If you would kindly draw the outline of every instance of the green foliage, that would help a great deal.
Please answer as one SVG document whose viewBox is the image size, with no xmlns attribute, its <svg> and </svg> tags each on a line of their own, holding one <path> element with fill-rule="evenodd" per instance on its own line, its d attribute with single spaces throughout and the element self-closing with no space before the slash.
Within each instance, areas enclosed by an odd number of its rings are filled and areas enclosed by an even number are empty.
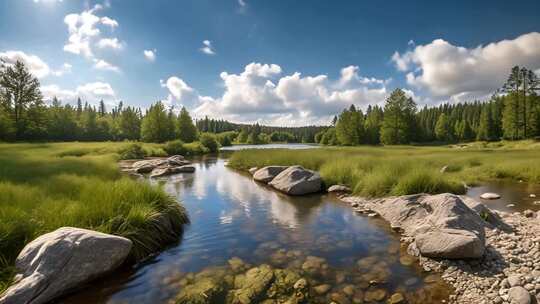
<svg viewBox="0 0 540 304">
<path fill-rule="evenodd" d="M 477 140 L 483 140 L 488 141 L 495 140 L 496 134 L 495 136 L 494 124 L 492 118 L 491 111 L 491 107 L 488 106 L 483 108 L 480 116 L 480 120 L 478 129 L 477 134 Z"/>
<path fill-rule="evenodd" d="M 177 135 L 180 140 L 187 143 L 194 142 L 197 138 L 197 129 L 193 123 L 192 119 L 185 107 L 182 107 L 181 111 L 178 117 L 177 124 Z"/>
<path fill-rule="evenodd" d="M 120 159 L 126 160 L 127 159 L 143 159 L 145 156 L 145 152 L 141 144 L 135 143 L 133 143 L 128 146 L 124 148 L 123 148 L 119 151 Z"/>
<path fill-rule="evenodd" d="M 184 147 L 184 143 L 180 140 L 173 140 L 175 141 L 170 141 L 166 142 L 163 149 L 169 156 L 176 155 L 186 155 L 187 151 L 188 150 Z"/>
<path fill-rule="evenodd" d="M 445 113 L 442 113 L 439 117 L 436 124 L 435 131 L 436 136 L 438 140 L 443 141 L 450 142 L 453 138 L 452 129 L 450 126 L 450 122 L 448 118 Z"/>
<path fill-rule="evenodd" d="M 205 147 L 211 152 L 217 152 L 219 149 L 219 144 L 217 140 L 215 135 L 208 133 L 202 133 L 200 137 L 200 143 Z"/>
<path fill-rule="evenodd" d="M 13 121 L 8 113 L 0 106 L 0 141 L 10 141 L 16 138 L 16 130 L 14 121 Z"/>
<path fill-rule="evenodd" d="M 171 126 L 172 122 L 163 105 L 160 101 L 151 106 L 142 121 L 141 132 L 141 137 L 143 141 L 148 142 L 157 142 L 159 143 L 164 142 L 173 138 L 172 133 L 173 129 Z"/>
<path fill-rule="evenodd" d="M 226 146 L 231 146 L 232 144 L 236 139 L 238 135 L 238 132 L 234 131 L 227 131 L 229 132 L 225 132 L 217 134 L 216 137 L 220 145 L 221 146 L 225 147 Z"/>
<path fill-rule="evenodd" d="M 169 244 L 178 240 L 183 224 L 188 222 L 186 211 L 175 199 L 169 196 L 161 189 L 147 183 L 135 181 L 120 174 L 116 163 L 117 157 L 116 151 L 124 150 L 130 144 L 120 143 L 61 143 L 57 144 L 0 144 L 0 219 L 0 266 L 8 265 L 7 269 L 0 267 L 0 281 L 5 282 L 11 276 L 6 272 L 12 265 L 19 251 L 30 241 L 42 234 L 64 226 L 80 227 L 128 237 L 135 243 L 131 255 L 133 259 L 140 259 L 160 250 Z"/>
<path fill-rule="evenodd" d="M 391 94 L 387 100 L 384 109 L 384 117 L 381 132 L 381 142 L 386 145 L 403 144 L 409 143 L 411 141 L 414 129 L 414 115 L 416 111 L 416 105 L 412 99 L 412 98 L 406 96 L 404 91 L 400 89 L 396 89 Z"/>
<path fill-rule="evenodd" d="M 357 111 L 353 104 L 349 110 L 344 110 L 340 115 L 336 123 L 336 128 L 335 126 L 337 141 L 342 145 L 357 145 L 363 140 L 364 136 L 364 126 L 363 115 L 361 111 Z"/>
</svg>

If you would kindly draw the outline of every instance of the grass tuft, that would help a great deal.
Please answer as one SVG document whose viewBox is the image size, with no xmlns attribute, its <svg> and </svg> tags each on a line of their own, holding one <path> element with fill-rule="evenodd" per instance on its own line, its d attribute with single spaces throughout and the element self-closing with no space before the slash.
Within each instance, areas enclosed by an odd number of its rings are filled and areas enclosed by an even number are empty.
<svg viewBox="0 0 540 304">
<path fill-rule="evenodd" d="M 275 149 L 269 150 L 244 150 L 234 152 L 229 161 L 229 166 L 243 170 L 253 167 L 260 167 L 270 165 L 301 165 L 310 169 L 319 171 L 326 185 L 345 184 L 352 188 L 355 194 L 370 197 L 377 197 L 425 192 L 430 193 L 450 192 L 458 194 L 465 192 L 463 184 L 474 185 L 486 180 L 499 179 L 521 180 L 533 183 L 540 183 L 540 144 L 532 141 L 489 143 L 482 142 L 463 145 L 432 147 L 404 146 L 378 147 L 369 146 L 347 147 L 326 147 L 318 149 L 296 150 Z M 445 173 L 439 172 L 446 166 Z"/>
<path fill-rule="evenodd" d="M 168 245 L 177 241 L 183 230 L 183 225 L 189 222 L 186 210 L 172 197 L 168 195 L 159 187 L 133 180 L 120 174 L 117 166 L 118 152 L 124 150 L 130 143 L 60 143 L 44 145 L 24 144 L 0 144 L 0 216 L 0 286 L 0 292 L 8 286 L 13 273 L 13 263 L 19 252 L 26 244 L 40 235 L 64 226 L 85 228 L 127 237 L 133 241 L 134 247 L 131 253 L 132 260 L 137 261 L 159 251 Z M 144 149 L 156 147 L 145 145 Z"/>
</svg>

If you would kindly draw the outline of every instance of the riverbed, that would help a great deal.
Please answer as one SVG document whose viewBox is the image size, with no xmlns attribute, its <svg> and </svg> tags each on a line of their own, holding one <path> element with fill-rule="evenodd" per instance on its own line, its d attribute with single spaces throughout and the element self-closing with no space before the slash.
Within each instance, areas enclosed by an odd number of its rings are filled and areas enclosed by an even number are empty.
<svg viewBox="0 0 540 304">
<path fill-rule="evenodd" d="M 324 274 L 312 279 L 319 284 L 328 284 L 332 288 L 319 298 L 329 297 L 331 293 L 340 293 L 344 287 L 353 286 L 356 296 L 376 291 L 385 296 L 381 303 L 394 293 L 400 292 L 412 303 L 438 303 L 447 298 L 451 290 L 436 274 L 423 272 L 414 260 L 400 244 L 398 235 L 391 231 L 383 220 L 354 214 L 349 207 L 331 195 L 314 195 L 302 197 L 288 197 L 253 181 L 249 176 L 226 167 L 226 158 L 206 157 L 195 162 L 196 172 L 192 174 L 180 174 L 150 182 L 162 184 L 167 192 L 177 197 L 187 208 L 191 221 L 179 243 L 143 264 L 116 273 L 61 301 L 61 303 L 170 303 L 182 288 L 179 283 L 183 278 L 214 266 L 227 265 L 230 258 L 236 258 L 255 266 L 265 263 L 277 268 L 296 267 L 309 257 L 321 258 L 329 268 Z"/>
</svg>

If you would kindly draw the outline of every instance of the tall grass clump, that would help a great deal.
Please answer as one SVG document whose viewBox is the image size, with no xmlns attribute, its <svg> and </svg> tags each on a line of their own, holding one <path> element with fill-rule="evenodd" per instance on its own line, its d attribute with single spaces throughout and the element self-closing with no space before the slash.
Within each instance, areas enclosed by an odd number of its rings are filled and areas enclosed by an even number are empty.
<svg viewBox="0 0 540 304">
<path fill-rule="evenodd" d="M 13 272 L 13 263 L 19 252 L 26 244 L 40 235 L 65 226 L 84 228 L 126 237 L 133 241 L 134 246 L 130 255 L 133 261 L 138 261 L 160 250 L 179 239 L 188 220 L 187 212 L 174 198 L 168 195 L 159 187 L 133 180 L 120 174 L 116 162 L 119 157 L 116 152 L 130 146 L 118 143 L 70 143 L 60 143 L 37 147 L 31 144 L 0 144 L 0 291 L 8 285 Z M 92 151 L 76 156 L 69 152 L 77 149 Z"/>
<path fill-rule="evenodd" d="M 318 149 L 295 150 L 277 149 L 245 150 L 234 152 L 229 161 L 229 166 L 242 170 L 270 165 L 301 165 L 306 168 L 319 171 L 326 185 L 343 184 L 352 188 L 355 194 L 370 197 L 377 197 L 417 193 L 435 193 L 450 192 L 458 194 L 465 192 L 463 183 L 473 185 L 495 179 L 518 180 L 534 183 L 540 183 L 540 144 L 532 141 L 521 141 L 521 142 L 479 143 L 435 147 L 421 146 L 401 146 L 379 147 L 366 146 L 350 147 L 326 147 Z"/>
</svg>

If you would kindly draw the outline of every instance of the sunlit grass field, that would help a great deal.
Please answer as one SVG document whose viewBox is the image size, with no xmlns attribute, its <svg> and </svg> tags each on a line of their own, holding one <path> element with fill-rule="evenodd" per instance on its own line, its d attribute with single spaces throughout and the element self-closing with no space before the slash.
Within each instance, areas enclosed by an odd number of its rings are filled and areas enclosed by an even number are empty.
<svg viewBox="0 0 540 304">
<path fill-rule="evenodd" d="M 12 274 L 12 266 L 15 258 L 24 245 L 41 234 L 66 226 L 86 228 L 127 237 L 135 243 L 131 256 L 135 260 L 143 258 L 177 240 L 182 231 L 182 225 L 188 222 L 187 214 L 182 205 L 159 188 L 143 182 L 136 181 L 121 174 L 117 166 L 118 153 L 131 143 L 75 143 L 25 144 L 0 144 L 0 291 L 6 287 Z M 149 156 L 164 154 L 159 145 L 144 144 L 143 148 Z"/>
<path fill-rule="evenodd" d="M 234 168 L 245 170 L 251 167 L 262 167 L 268 165 L 301 165 L 307 168 L 319 171 L 326 185 L 343 184 L 350 186 L 355 194 L 368 197 L 375 197 L 421 193 L 438 193 L 449 192 L 459 194 L 465 191 L 464 184 L 473 185 L 483 181 L 498 179 L 520 180 L 533 183 L 540 183 L 540 143 L 531 141 L 521 141 L 517 142 L 477 143 L 436 147 L 418 146 L 399 146 L 377 147 L 368 146 L 352 147 L 326 147 L 318 149 L 300 150 L 285 150 L 281 149 L 263 150 L 246 150 L 235 152 L 231 157 L 229 165 Z M 440 171 L 446 165 L 445 173 Z"/>
</svg>

